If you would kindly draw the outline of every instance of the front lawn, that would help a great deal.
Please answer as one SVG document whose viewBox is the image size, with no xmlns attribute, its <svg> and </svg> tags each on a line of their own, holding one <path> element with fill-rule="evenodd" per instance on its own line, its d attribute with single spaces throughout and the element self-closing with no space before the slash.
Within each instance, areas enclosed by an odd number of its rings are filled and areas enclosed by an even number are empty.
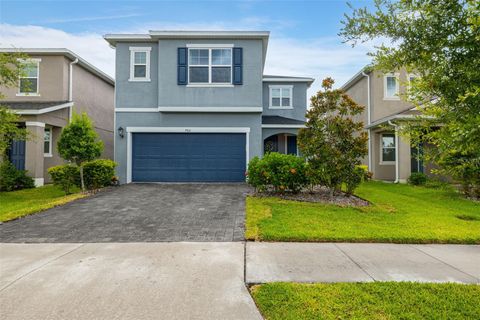
<svg viewBox="0 0 480 320">
<path fill-rule="evenodd" d="M 80 193 L 76 193 L 65 196 L 65 193 L 58 187 L 52 185 L 48 185 L 42 187 L 9 192 L 0 192 L 0 221 L 6 221 L 47 209 L 84 197 L 85 195 Z"/>
<path fill-rule="evenodd" d="M 359 197 L 369 200 L 372 205 L 365 207 L 343 207 L 327 204 L 290 201 L 273 198 L 247 197 L 246 239 L 250 240 L 281 241 L 362 242 L 425 243 L 457 243 L 480 244 L 480 203 L 464 199 L 450 187 L 436 189 L 371 181 L 361 185 L 356 192 Z"/>
<path fill-rule="evenodd" d="M 267 320 L 282 319 L 365 319 L 371 320 L 379 319 L 480 319 L 480 285 L 446 284 L 427 284 L 403 282 L 374 282 L 372 283 L 301 284 L 293 283 L 274 283 L 255 286 L 251 288 L 252 295 L 260 311 Z"/>
</svg>

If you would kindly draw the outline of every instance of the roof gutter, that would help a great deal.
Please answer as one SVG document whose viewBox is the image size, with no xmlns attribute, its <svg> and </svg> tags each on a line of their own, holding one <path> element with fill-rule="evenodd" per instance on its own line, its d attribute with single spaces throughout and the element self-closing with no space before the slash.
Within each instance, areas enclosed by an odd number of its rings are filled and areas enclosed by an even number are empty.
<svg viewBox="0 0 480 320">
<path fill-rule="evenodd" d="M 399 134 L 398 136 L 399 127 L 398 125 L 394 123 L 390 120 L 388 120 L 388 124 L 394 127 L 395 129 L 395 179 L 394 183 L 399 183 Z"/>
<path fill-rule="evenodd" d="M 367 78 L 367 124 L 368 144 L 368 168 L 371 172 L 372 170 L 372 150 L 371 131 L 370 127 L 371 123 L 371 102 L 370 81 L 370 75 L 362 71 L 362 75 Z"/>
</svg>

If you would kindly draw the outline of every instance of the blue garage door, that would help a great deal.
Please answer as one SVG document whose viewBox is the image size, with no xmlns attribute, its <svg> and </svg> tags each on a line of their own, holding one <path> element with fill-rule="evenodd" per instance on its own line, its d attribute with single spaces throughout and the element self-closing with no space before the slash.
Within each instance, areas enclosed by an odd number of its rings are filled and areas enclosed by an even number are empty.
<svg viewBox="0 0 480 320">
<path fill-rule="evenodd" d="M 132 181 L 137 182 L 239 182 L 245 180 L 246 160 L 246 135 L 242 133 L 133 133 L 132 138 Z"/>
</svg>

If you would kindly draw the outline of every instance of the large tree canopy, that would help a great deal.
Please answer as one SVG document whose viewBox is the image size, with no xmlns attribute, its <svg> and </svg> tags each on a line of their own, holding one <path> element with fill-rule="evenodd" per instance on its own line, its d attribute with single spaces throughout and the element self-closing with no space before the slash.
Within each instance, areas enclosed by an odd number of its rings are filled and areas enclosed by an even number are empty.
<svg viewBox="0 0 480 320">
<path fill-rule="evenodd" d="M 413 139 L 433 144 L 436 148 L 430 148 L 426 157 L 440 165 L 443 172 L 451 175 L 463 181 L 467 189 L 476 184 L 478 188 L 476 192 L 480 192 L 480 0 L 398 0 L 376 0 L 374 11 L 366 8 L 353 9 L 352 15 L 346 15 L 340 35 L 355 46 L 359 42 L 369 41 L 375 39 L 383 39 L 384 43 L 371 53 L 374 67 L 385 72 L 405 68 L 410 72 L 416 73 L 419 77 L 412 85 L 408 93 L 403 97 L 415 104 L 425 117 L 408 126 L 408 131 Z"/>
</svg>

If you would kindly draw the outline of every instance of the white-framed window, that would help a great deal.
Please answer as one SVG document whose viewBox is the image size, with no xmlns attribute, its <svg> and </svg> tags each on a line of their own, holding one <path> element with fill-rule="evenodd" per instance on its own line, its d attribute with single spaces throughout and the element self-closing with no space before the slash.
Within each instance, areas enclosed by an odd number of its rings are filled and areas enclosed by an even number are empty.
<svg viewBox="0 0 480 320">
<path fill-rule="evenodd" d="M 396 143 L 395 134 L 391 133 L 386 133 L 381 135 L 380 158 L 380 163 L 384 164 L 388 164 L 395 163 L 396 157 Z"/>
<path fill-rule="evenodd" d="M 52 132 L 52 128 L 50 127 L 45 127 L 44 132 L 44 156 L 47 157 L 52 157 L 52 139 L 53 141 Z"/>
<path fill-rule="evenodd" d="M 400 99 L 399 94 L 399 75 L 398 73 L 394 74 L 393 73 L 391 74 L 386 74 L 384 77 L 384 99 L 389 100 L 398 100 Z"/>
<path fill-rule="evenodd" d="M 130 77 L 129 81 L 150 81 L 150 59 L 151 47 L 130 47 Z"/>
<path fill-rule="evenodd" d="M 204 48 L 190 47 L 188 50 L 188 84 L 192 85 L 232 85 L 232 48 Z"/>
<path fill-rule="evenodd" d="M 42 59 L 34 58 L 30 58 L 32 59 L 21 60 L 23 64 L 23 72 L 19 79 L 19 91 L 16 96 L 39 96 L 39 65 Z"/>
<path fill-rule="evenodd" d="M 411 88 L 412 84 L 418 76 L 415 74 L 407 74 L 408 84 L 408 91 L 410 91 L 412 87 Z M 414 98 L 412 94 L 409 94 L 409 98 Z"/>
<path fill-rule="evenodd" d="M 291 109 L 292 107 L 293 90 L 293 86 L 269 85 L 269 108 L 274 109 Z"/>
</svg>

